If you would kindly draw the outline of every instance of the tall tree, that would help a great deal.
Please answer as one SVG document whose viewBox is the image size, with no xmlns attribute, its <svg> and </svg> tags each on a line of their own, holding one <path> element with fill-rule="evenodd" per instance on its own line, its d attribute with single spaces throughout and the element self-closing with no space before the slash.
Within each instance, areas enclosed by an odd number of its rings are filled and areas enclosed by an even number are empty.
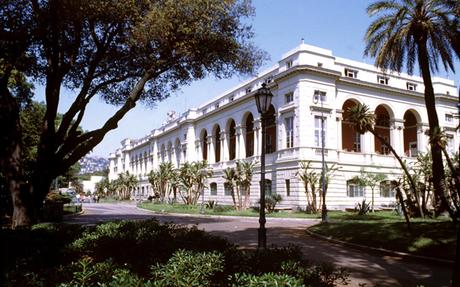
<svg viewBox="0 0 460 287">
<path fill-rule="evenodd" d="M 440 61 L 446 70 L 454 70 L 452 52 L 457 50 L 453 43 L 452 33 L 457 28 L 455 10 L 447 4 L 448 0 L 381 0 L 368 6 L 367 11 L 370 16 L 378 15 L 367 30 L 365 38 L 367 43 L 365 54 L 376 58 L 375 66 L 400 72 L 405 66 L 408 73 L 412 74 L 416 62 L 422 75 L 425 88 L 424 94 L 430 129 L 430 139 L 435 135 L 440 129 L 435 103 L 435 98 L 431 76 L 431 72 L 438 71 Z M 444 180 L 445 176 L 441 148 L 436 141 L 430 140 L 432 158 L 433 184 L 436 201 L 436 212 L 439 213 L 447 210 L 453 215 L 446 197 Z"/>
<path fill-rule="evenodd" d="M 10 189 L 13 195 L 16 214 L 13 219 L 15 226 L 27 225 L 34 221 L 34 215 L 48 192 L 52 179 L 61 174 L 101 142 L 106 134 L 117 127 L 119 122 L 139 101 L 148 104 L 153 104 L 165 98 L 179 87 L 212 74 L 218 77 L 226 77 L 238 73 L 252 73 L 266 56 L 251 44 L 252 30 L 246 19 L 254 13 L 250 1 L 190 0 L 177 1 L 171 0 L 109 1 L 35 0 L 31 1 L 15 0 L 0 1 L 0 59 L 5 67 L 4 75 L 0 75 L 1 112 L 14 128 L 18 113 L 17 102 L 7 84 L 13 68 L 26 73 L 33 79 L 45 84 L 46 112 L 41 134 L 37 160 L 30 184 L 20 188 L 19 182 L 10 176 Z M 107 103 L 117 105 L 118 109 L 101 127 L 91 131 L 83 132 L 77 130 L 84 117 L 89 103 L 99 95 Z M 14 144 L 20 137 L 20 129 L 11 128 L 7 135 L 11 142 L 1 155 L 2 170 L 15 170 L 20 146 Z M 75 92 L 75 99 L 63 116 L 62 122 L 58 127 L 54 126 L 63 86 Z"/>
</svg>

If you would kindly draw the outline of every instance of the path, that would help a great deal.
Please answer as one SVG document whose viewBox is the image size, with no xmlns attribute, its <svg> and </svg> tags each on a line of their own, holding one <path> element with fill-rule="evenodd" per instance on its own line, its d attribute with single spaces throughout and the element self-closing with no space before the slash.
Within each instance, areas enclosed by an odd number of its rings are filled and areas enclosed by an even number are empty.
<svg viewBox="0 0 460 287">
<path fill-rule="evenodd" d="M 347 268 L 351 273 L 352 285 L 347 286 L 358 286 L 358 283 L 366 283 L 366 286 L 414 286 L 418 284 L 426 286 L 449 286 L 449 280 L 451 276 L 451 267 L 427 263 L 413 262 L 397 256 L 385 256 L 368 253 L 317 239 L 307 235 L 304 231 L 306 227 L 317 223 L 319 221 L 312 219 L 289 219 L 267 218 L 267 231 L 268 245 L 285 246 L 291 244 L 299 245 L 306 258 L 314 262 L 325 262 L 332 263 L 338 266 Z M 198 225 L 199 228 L 216 235 L 223 236 L 232 242 L 244 247 L 253 248 L 257 247 L 257 237 L 258 219 L 245 217 L 205 217 L 185 215 L 161 215 L 138 209 L 134 204 L 84 204 L 84 214 L 77 216 L 69 217 L 67 221 L 80 224 L 93 224 L 110 220 L 124 219 L 133 220 L 140 220 L 155 217 L 161 222 L 170 222 L 189 225 Z"/>
</svg>

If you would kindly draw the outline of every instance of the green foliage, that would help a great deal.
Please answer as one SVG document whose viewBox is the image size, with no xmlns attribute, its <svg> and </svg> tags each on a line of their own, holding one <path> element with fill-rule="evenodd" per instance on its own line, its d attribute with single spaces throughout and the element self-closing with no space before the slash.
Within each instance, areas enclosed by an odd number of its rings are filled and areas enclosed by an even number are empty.
<svg viewBox="0 0 460 287">
<path fill-rule="evenodd" d="M 250 187 L 252 180 L 253 174 L 253 170 L 256 162 L 252 161 L 237 161 L 235 167 L 227 167 L 223 172 L 223 177 L 228 188 L 230 189 L 234 206 L 236 210 L 244 210 L 248 208 L 250 203 Z"/>
<path fill-rule="evenodd" d="M 246 282 L 252 286 L 266 286 L 262 282 L 268 282 L 269 286 L 302 286 L 297 283 L 304 282 L 306 286 L 335 286 L 325 284 L 333 279 L 338 271 L 332 268 L 329 273 L 318 267 L 308 265 L 302 259 L 302 255 L 299 249 L 294 247 L 274 248 L 256 251 L 243 251 L 230 244 L 225 240 L 207 234 L 194 228 L 187 228 L 169 224 L 161 226 L 155 219 L 143 222 L 111 222 L 92 227 L 83 227 L 71 225 L 47 224 L 36 225 L 30 230 L 11 230 L 4 234 L 5 244 L 7 252 L 2 254 L 6 261 L 5 269 L 8 286 L 59 286 L 63 287 L 102 286 L 112 287 L 119 286 L 246 286 Z M 289 261 L 297 267 L 287 268 Z"/>
<path fill-rule="evenodd" d="M 157 170 L 153 170 L 149 173 L 148 178 L 150 184 L 151 184 L 154 191 L 158 196 L 160 200 L 160 202 L 164 202 L 169 196 L 173 188 L 177 185 L 178 173 L 174 168 L 173 164 L 170 162 L 161 162 Z"/>
<path fill-rule="evenodd" d="M 266 208 L 268 213 L 270 213 L 274 212 L 277 204 L 282 201 L 282 196 L 278 194 L 271 194 L 266 197 L 265 202 Z"/>
<path fill-rule="evenodd" d="M 209 209 L 214 209 L 217 205 L 217 201 L 213 200 L 208 200 L 206 203 L 206 208 Z"/>
<path fill-rule="evenodd" d="M 53 191 L 53 192 L 48 193 L 46 200 L 46 202 L 59 202 L 65 204 L 69 203 L 73 200 L 72 199 L 68 194 L 62 194 L 58 192 Z"/>
<path fill-rule="evenodd" d="M 251 287 L 279 287 L 283 286 L 288 287 L 300 287 L 304 286 L 301 279 L 290 276 L 285 274 L 281 274 L 267 273 L 261 275 L 257 275 L 242 273 L 238 273 L 229 278 L 232 282 L 231 286 L 236 287 L 242 286 Z"/>
<path fill-rule="evenodd" d="M 366 202 L 366 201 L 364 198 L 363 201 L 361 203 L 357 203 L 357 207 L 356 205 L 355 210 L 356 211 L 358 215 L 363 216 L 361 215 L 365 215 L 371 211 L 371 204 Z"/>
<path fill-rule="evenodd" d="M 178 250 L 171 257 L 165 265 L 157 265 L 152 268 L 152 276 L 153 282 L 152 286 L 173 286 L 177 287 L 200 286 L 211 286 L 212 278 L 217 272 L 223 271 L 223 259 L 222 255 L 216 252 L 203 252 L 199 253 L 190 251 Z"/>
<path fill-rule="evenodd" d="M 204 192 L 206 180 L 212 175 L 212 170 L 208 168 L 208 165 L 206 161 L 201 161 L 199 162 L 186 162 L 180 167 L 177 175 L 177 179 L 180 190 L 180 194 L 185 204 L 192 205 L 196 205 L 197 202 L 200 195 Z"/>
</svg>

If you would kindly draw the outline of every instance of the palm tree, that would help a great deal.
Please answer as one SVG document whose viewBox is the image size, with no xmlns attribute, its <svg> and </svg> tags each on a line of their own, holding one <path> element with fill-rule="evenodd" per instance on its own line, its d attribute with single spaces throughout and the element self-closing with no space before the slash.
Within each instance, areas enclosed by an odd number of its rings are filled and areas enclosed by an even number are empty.
<svg viewBox="0 0 460 287">
<path fill-rule="evenodd" d="M 435 99 L 431 76 L 431 71 L 438 71 L 438 61 L 440 60 L 446 70 L 454 70 L 452 55 L 453 47 L 452 34 L 456 27 L 454 11 L 448 4 L 449 0 L 380 0 L 368 6 L 367 11 L 370 16 L 379 15 L 379 17 L 372 22 L 367 31 L 365 37 L 367 43 L 365 54 L 376 58 L 375 65 L 381 68 L 394 70 L 400 72 L 405 65 L 409 75 L 413 72 L 416 61 L 423 78 L 425 89 L 425 101 L 429 122 L 431 139 L 433 131 L 439 129 L 439 123 L 435 105 Z M 433 183 L 437 204 L 437 213 L 447 210 L 453 215 L 445 194 L 444 180 L 445 176 L 441 148 L 436 142 L 431 141 L 431 150 L 433 162 Z"/>
<path fill-rule="evenodd" d="M 235 182 L 236 178 L 235 169 L 231 167 L 227 167 L 223 172 L 223 175 L 224 183 L 226 186 L 226 188 L 230 189 L 232 198 L 234 205 L 235 209 L 238 210 L 238 207 L 237 200 L 235 197 L 235 192 L 234 190 L 236 185 Z"/>
<path fill-rule="evenodd" d="M 319 181 L 319 174 L 313 170 L 311 161 L 300 161 L 301 166 L 300 167 L 301 169 L 296 173 L 302 181 L 304 185 L 307 201 L 306 211 L 309 212 L 317 213 L 317 204 L 316 187 Z M 311 195 L 310 197 L 309 185 L 311 189 Z"/>
<path fill-rule="evenodd" d="M 255 162 L 251 161 L 237 161 L 236 164 L 237 183 L 244 197 L 242 208 L 245 209 L 249 207 L 250 201 L 250 188 L 252 180 L 254 167 L 255 166 Z"/>
<path fill-rule="evenodd" d="M 348 121 L 352 123 L 357 132 L 361 134 L 368 132 L 372 133 L 380 142 L 388 147 L 393 155 L 397 159 L 401 166 L 409 182 L 411 188 L 415 194 L 418 206 L 421 207 L 420 203 L 420 199 L 418 193 L 415 183 L 406 166 L 401 158 L 394 149 L 388 141 L 377 133 L 374 129 L 375 121 L 375 115 L 370 112 L 367 105 L 358 103 L 358 104 L 348 109 Z M 420 207 L 420 215 L 424 217 L 423 211 Z"/>
</svg>

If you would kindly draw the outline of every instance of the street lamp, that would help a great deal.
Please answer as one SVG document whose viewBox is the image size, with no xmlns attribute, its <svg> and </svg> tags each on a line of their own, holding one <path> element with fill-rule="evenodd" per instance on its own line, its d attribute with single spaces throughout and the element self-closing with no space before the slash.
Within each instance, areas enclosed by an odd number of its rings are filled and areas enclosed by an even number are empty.
<svg viewBox="0 0 460 287">
<path fill-rule="evenodd" d="M 265 223 L 266 223 L 265 212 L 265 125 L 266 125 L 265 121 L 266 115 L 269 109 L 273 95 L 268 87 L 266 87 L 266 83 L 263 83 L 261 88 L 258 89 L 255 95 L 255 99 L 258 111 L 261 116 L 262 129 L 261 136 L 262 137 L 261 142 L 262 147 L 261 150 L 260 180 L 260 199 L 259 218 L 258 241 L 258 248 L 266 249 L 266 240 L 267 242 Z"/>
<path fill-rule="evenodd" d="M 326 174 L 325 153 L 325 149 L 324 126 L 324 117 L 323 100 L 323 96 L 325 96 L 325 92 L 322 92 L 318 90 L 316 90 L 314 96 L 314 103 L 317 104 L 319 100 L 321 104 L 321 144 L 322 166 L 322 173 L 321 177 L 322 187 L 322 213 L 321 211 L 322 222 L 327 222 L 328 220 L 326 202 Z"/>
</svg>

